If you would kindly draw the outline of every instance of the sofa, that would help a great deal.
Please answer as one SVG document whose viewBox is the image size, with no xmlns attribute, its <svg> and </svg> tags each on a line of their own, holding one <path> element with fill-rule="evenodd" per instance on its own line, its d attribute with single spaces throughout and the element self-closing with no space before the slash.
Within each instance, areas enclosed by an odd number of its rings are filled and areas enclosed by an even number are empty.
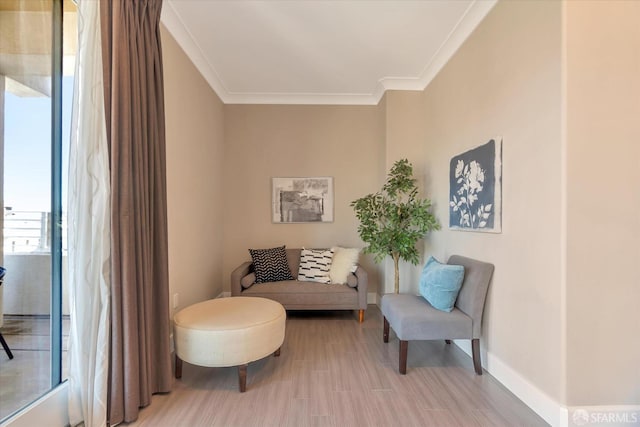
<svg viewBox="0 0 640 427">
<path fill-rule="evenodd" d="M 367 272 L 357 264 L 354 272 L 349 274 L 346 284 L 329 283 L 329 284 L 297 280 L 302 248 L 286 248 L 286 258 L 289 269 L 296 280 L 288 280 L 260 283 L 256 283 L 253 264 L 251 261 L 244 262 L 231 272 L 231 296 L 247 296 L 268 298 L 279 302 L 288 310 L 357 310 L 360 323 L 364 320 L 364 312 L 367 307 L 367 289 L 368 281 Z"/>
</svg>

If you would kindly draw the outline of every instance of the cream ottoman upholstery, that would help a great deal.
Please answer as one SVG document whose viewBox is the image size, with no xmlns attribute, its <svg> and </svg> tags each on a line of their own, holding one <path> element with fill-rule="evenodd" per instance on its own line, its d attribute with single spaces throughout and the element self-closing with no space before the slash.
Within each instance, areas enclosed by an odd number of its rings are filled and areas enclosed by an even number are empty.
<svg viewBox="0 0 640 427">
<path fill-rule="evenodd" d="M 229 297 L 209 300 L 189 306 L 174 315 L 174 333 L 176 360 L 175 375 L 179 379 L 182 374 L 182 361 L 200 366 L 213 367 L 223 367 L 238 366 L 240 391 L 244 392 L 246 388 L 246 369 L 249 362 L 261 359 L 271 354 L 279 355 L 280 348 L 284 340 L 286 312 L 280 303 L 265 298 L 251 297 Z"/>
</svg>

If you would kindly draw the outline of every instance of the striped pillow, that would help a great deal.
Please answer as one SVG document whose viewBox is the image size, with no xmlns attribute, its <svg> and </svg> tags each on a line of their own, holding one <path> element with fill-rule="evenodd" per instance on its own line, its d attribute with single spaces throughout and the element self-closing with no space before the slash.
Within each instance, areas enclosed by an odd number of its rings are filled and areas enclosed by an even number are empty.
<svg viewBox="0 0 640 427">
<path fill-rule="evenodd" d="M 301 256 L 298 274 L 298 281 L 309 281 L 330 284 L 331 282 L 329 273 L 333 255 L 333 250 L 321 250 L 307 249 L 303 248 L 301 252 Z"/>
</svg>

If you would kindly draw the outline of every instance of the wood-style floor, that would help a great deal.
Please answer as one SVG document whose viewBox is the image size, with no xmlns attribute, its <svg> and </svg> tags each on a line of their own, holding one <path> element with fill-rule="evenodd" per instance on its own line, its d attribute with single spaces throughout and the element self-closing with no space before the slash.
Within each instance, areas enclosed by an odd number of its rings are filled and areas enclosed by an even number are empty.
<svg viewBox="0 0 640 427">
<path fill-rule="evenodd" d="M 247 375 L 247 392 L 239 393 L 237 368 L 203 368 L 184 363 L 182 380 L 175 380 L 172 393 L 154 395 L 151 405 L 141 410 L 138 420 L 129 426 L 333 426 L 547 426 L 543 420 L 486 372 L 481 376 L 475 375 L 471 358 L 454 345 L 446 345 L 444 341 L 410 342 L 406 376 L 398 373 L 398 340 L 392 331 L 388 345 L 382 342 L 382 317 L 378 307 L 370 305 L 363 324 L 359 324 L 353 312 L 288 312 L 286 335 L 280 357 L 269 357 L 249 364 Z"/>
</svg>

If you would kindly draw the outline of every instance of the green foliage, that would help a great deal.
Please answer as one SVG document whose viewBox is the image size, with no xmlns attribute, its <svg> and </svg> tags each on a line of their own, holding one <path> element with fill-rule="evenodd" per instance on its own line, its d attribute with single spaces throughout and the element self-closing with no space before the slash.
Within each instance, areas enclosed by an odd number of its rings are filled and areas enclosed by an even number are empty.
<svg viewBox="0 0 640 427">
<path fill-rule="evenodd" d="M 422 238 L 430 231 L 440 229 L 439 225 L 435 217 L 431 212 L 431 201 L 427 199 L 421 199 L 416 196 L 418 192 L 412 166 L 406 158 L 395 162 L 388 175 L 387 180 L 380 192 L 369 194 L 350 203 L 360 222 L 358 229 L 360 237 L 367 245 L 363 252 L 374 254 L 376 262 L 382 261 L 387 255 L 410 262 L 416 266 L 419 262 L 419 253 L 416 247 L 417 241 Z"/>
</svg>

